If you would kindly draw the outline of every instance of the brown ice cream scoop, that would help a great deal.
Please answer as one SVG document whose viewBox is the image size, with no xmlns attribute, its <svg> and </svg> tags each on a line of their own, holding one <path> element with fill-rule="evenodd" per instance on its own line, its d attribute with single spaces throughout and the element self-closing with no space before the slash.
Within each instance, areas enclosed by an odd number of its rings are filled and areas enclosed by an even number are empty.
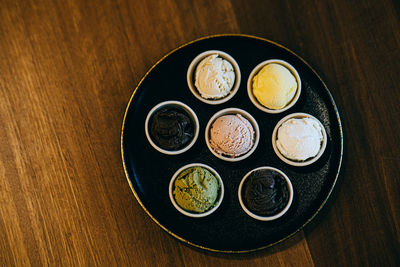
<svg viewBox="0 0 400 267">
<path fill-rule="evenodd" d="M 218 153 L 232 158 L 240 156 L 250 151 L 254 144 L 255 134 L 254 128 L 250 122 L 245 118 L 239 114 L 233 115 L 225 115 L 220 117 L 215 120 L 211 127 L 210 132 L 210 146 Z"/>
</svg>

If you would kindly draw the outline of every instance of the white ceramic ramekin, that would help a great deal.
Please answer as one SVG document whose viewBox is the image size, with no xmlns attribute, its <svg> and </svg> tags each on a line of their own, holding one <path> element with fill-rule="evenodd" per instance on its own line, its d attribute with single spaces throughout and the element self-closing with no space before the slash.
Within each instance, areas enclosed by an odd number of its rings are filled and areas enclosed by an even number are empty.
<svg viewBox="0 0 400 267">
<path fill-rule="evenodd" d="M 212 116 L 208 122 L 205 131 L 205 138 L 206 144 L 211 153 L 217 157 L 225 161 L 234 162 L 240 161 L 250 156 L 254 152 L 258 145 L 260 136 L 260 130 L 257 121 L 247 112 L 241 109 L 237 108 L 228 108 L 219 111 Z M 211 147 L 210 136 L 210 132 L 212 125 L 216 119 L 224 115 L 235 115 L 239 114 L 249 121 L 253 127 L 254 131 L 254 142 L 252 148 L 248 152 L 244 154 L 234 158 L 221 154 L 217 152 Z"/>
<path fill-rule="evenodd" d="M 239 88 L 241 80 L 241 74 L 239 66 L 234 58 L 228 54 L 222 51 L 216 50 L 210 50 L 202 53 L 195 57 L 189 66 L 187 73 L 187 83 L 190 90 L 196 98 L 205 103 L 213 105 L 221 104 L 226 102 L 232 98 L 237 92 Z M 208 56 L 213 55 L 211 54 L 216 54 L 220 57 L 228 61 L 232 64 L 235 74 L 235 81 L 233 86 L 229 94 L 223 98 L 217 99 L 207 99 L 203 98 L 197 89 L 195 85 L 195 75 L 196 69 L 198 65 L 202 60 Z"/>
<path fill-rule="evenodd" d="M 199 121 L 194 111 L 187 105 L 179 101 L 171 100 L 169 101 L 161 102 L 152 108 L 148 114 L 145 121 L 145 133 L 148 140 L 152 147 L 158 151 L 165 154 L 170 155 L 175 155 L 183 153 L 190 149 L 193 146 L 197 139 L 199 134 Z M 160 147 L 152 140 L 149 127 L 150 120 L 153 114 L 160 109 L 165 107 L 176 107 L 181 109 L 185 111 L 192 120 L 194 125 L 194 134 L 193 138 L 186 146 L 181 149 L 177 150 L 167 150 Z"/>
<path fill-rule="evenodd" d="M 186 165 L 177 170 L 172 177 L 172 178 L 169 185 L 169 195 L 171 202 L 176 209 L 181 213 L 189 217 L 198 218 L 207 216 L 211 214 L 216 211 L 221 204 L 224 196 L 224 185 L 222 179 L 218 173 L 217 171 L 216 171 L 211 167 L 207 165 L 200 163 L 192 163 L 187 165 Z M 213 174 L 214 174 L 218 181 L 220 186 L 219 194 L 215 204 L 212 208 L 202 213 L 194 213 L 186 210 L 180 207 L 177 203 L 173 194 L 175 181 L 179 174 L 185 170 L 192 167 L 198 167 L 196 166 L 204 168 L 208 170 Z"/>
<path fill-rule="evenodd" d="M 239 202 L 242 208 L 245 212 L 247 214 L 251 217 L 258 220 L 263 221 L 271 221 L 279 218 L 285 214 L 288 210 L 292 204 L 293 198 L 294 193 L 292 184 L 290 180 L 285 173 L 284 173 L 280 170 L 272 167 L 264 166 L 266 167 L 261 167 L 254 169 L 250 171 L 244 176 L 239 185 L 238 194 Z M 243 186 L 246 180 L 253 172 L 257 171 L 260 170 L 269 170 L 274 171 L 280 174 L 285 180 L 288 188 L 289 194 L 289 198 L 288 202 L 284 208 L 278 213 L 274 215 L 270 216 L 261 216 L 254 213 L 249 210 L 244 203 L 242 196 L 242 192 Z"/>
<path fill-rule="evenodd" d="M 252 103 L 259 109 L 264 112 L 273 114 L 280 113 L 289 109 L 296 103 L 300 96 L 301 92 L 301 80 L 299 75 L 296 69 L 291 65 L 287 62 L 282 60 L 276 59 L 271 59 L 262 62 L 255 67 L 250 74 L 247 83 L 247 87 L 248 95 Z M 254 76 L 265 66 L 273 63 L 280 64 L 288 69 L 294 76 L 297 82 L 297 89 L 295 94 L 293 98 L 287 105 L 280 109 L 270 109 L 261 104 L 256 98 L 253 93 L 252 88 L 252 84 Z"/>
<path fill-rule="evenodd" d="M 276 154 L 281 160 L 290 165 L 295 166 L 300 166 L 298 167 L 310 165 L 315 162 L 321 157 L 324 152 L 326 148 L 327 142 L 327 136 L 326 131 L 322 123 L 312 115 L 305 113 L 293 113 L 286 116 L 279 121 L 275 127 L 272 136 L 272 142 L 273 148 Z M 322 132 L 323 139 L 318 154 L 314 157 L 308 159 L 304 161 L 298 161 L 285 157 L 279 150 L 279 149 L 276 144 L 278 131 L 279 127 L 285 122 L 294 118 L 299 118 L 297 119 L 306 118 L 311 118 L 318 122 L 321 128 Z"/>
</svg>

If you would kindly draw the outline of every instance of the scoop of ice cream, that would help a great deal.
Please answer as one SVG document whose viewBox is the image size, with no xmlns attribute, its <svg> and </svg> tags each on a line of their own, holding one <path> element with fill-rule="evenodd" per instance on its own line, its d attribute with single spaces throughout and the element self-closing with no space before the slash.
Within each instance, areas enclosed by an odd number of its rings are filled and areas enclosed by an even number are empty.
<svg viewBox="0 0 400 267">
<path fill-rule="evenodd" d="M 208 169 L 197 166 L 196 167 L 192 167 L 185 170 L 179 174 L 175 181 L 173 194 L 176 201 L 180 207 L 188 211 L 200 213 L 207 211 L 215 205 L 218 197 L 220 186 L 217 178 Z"/>
<path fill-rule="evenodd" d="M 150 135 L 153 141 L 160 147 L 167 150 L 178 150 L 184 147 L 193 139 L 194 135 L 194 124 L 188 114 L 183 110 L 178 108 L 172 107 L 166 107 L 158 110 L 153 114 L 150 120 Z"/>
<path fill-rule="evenodd" d="M 234 84 L 235 80 L 235 74 L 232 66 L 230 62 L 220 57 L 216 53 L 207 57 L 200 62 L 196 69 L 195 76 L 195 85 L 201 96 L 206 99 L 215 99 L 224 97 L 228 95 L 232 88 Z"/>
<path fill-rule="evenodd" d="M 242 194 L 242 198 L 246 207 L 255 214 L 263 216 L 271 216 L 277 214 L 285 208 L 289 200 L 289 195 L 290 195 L 286 180 L 281 175 L 275 171 L 269 170 L 258 170 L 251 173 L 243 185 Z"/>
<path fill-rule="evenodd" d="M 298 161 L 303 161 L 309 158 L 315 157 L 318 153 L 321 148 L 323 137 L 322 130 L 319 122 L 312 118 L 303 118 L 301 119 L 291 119 L 285 122 L 280 126 L 278 130 L 277 135 L 276 145 L 281 154 L 287 158 Z"/>
<path fill-rule="evenodd" d="M 254 143 L 254 137 L 255 133 L 252 124 L 245 118 L 239 114 L 234 115 L 225 115 L 220 117 L 215 120 L 211 127 L 210 132 L 210 145 L 217 153 L 225 155 L 233 158 L 242 155 L 246 153 L 253 147 Z"/>
<path fill-rule="evenodd" d="M 280 109 L 286 106 L 293 98 L 297 90 L 298 85 L 296 80 L 293 74 L 285 67 L 279 64 L 271 63 L 263 67 L 254 77 L 252 81 L 252 90 L 253 94 L 259 103 L 266 107 L 270 109 Z"/>
</svg>

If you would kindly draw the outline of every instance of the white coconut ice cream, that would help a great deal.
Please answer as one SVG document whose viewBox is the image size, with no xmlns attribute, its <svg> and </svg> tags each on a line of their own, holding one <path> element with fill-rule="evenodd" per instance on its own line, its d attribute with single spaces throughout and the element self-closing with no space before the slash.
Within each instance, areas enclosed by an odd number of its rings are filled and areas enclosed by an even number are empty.
<svg viewBox="0 0 400 267">
<path fill-rule="evenodd" d="M 195 85 L 201 96 L 206 99 L 215 99 L 222 98 L 228 95 L 232 88 L 234 84 L 235 80 L 235 73 L 232 64 L 228 61 L 220 57 L 216 54 L 208 56 L 200 62 L 196 69 L 195 76 Z"/>
<path fill-rule="evenodd" d="M 308 159 L 316 156 L 320 150 L 323 140 L 323 136 L 322 129 L 320 123 L 316 120 L 312 118 L 303 118 L 299 119 L 295 118 L 294 119 L 290 119 L 283 123 L 279 128 L 277 134 L 276 145 L 281 154 L 285 157 L 292 160 L 299 161 L 304 161 Z"/>
</svg>

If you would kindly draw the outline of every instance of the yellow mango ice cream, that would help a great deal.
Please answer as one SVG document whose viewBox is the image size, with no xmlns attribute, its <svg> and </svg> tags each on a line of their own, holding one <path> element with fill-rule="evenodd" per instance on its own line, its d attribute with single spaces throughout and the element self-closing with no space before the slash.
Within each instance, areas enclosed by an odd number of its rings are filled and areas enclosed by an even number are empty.
<svg viewBox="0 0 400 267">
<path fill-rule="evenodd" d="M 292 100 L 296 93 L 298 86 L 296 79 L 292 73 L 285 67 L 279 64 L 271 63 L 263 67 L 254 77 L 252 81 L 252 90 L 253 94 L 259 103 L 266 107 L 270 109 L 280 109 L 286 106 Z"/>
</svg>

